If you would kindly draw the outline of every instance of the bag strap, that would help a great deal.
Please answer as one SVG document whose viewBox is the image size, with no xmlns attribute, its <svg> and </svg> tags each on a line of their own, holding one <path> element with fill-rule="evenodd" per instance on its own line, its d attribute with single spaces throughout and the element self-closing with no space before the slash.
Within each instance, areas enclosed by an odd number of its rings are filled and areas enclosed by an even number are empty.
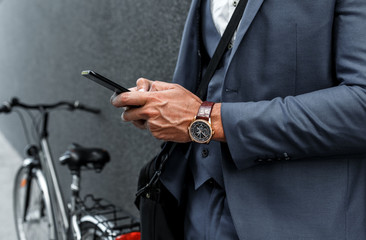
<svg viewBox="0 0 366 240">
<path fill-rule="evenodd" d="M 210 61 L 206 71 L 197 89 L 196 94 L 202 100 L 206 97 L 208 85 L 217 68 L 217 67 L 229 44 L 235 31 L 237 28 L 242 17 L 244 11 L 247 4 L 248 0 L 240 0 L 223 34 L 212 58 Z M 136 197 L 138 197 L 146 191 L 150 187 L 156 184 L 159 179 L 166 161 L 173 151 L 177 145 L 177 143 L 171 142 L 166 142 L 166 144 L 163 148 L 164 154 L 160 153 L 158 157 L 165 156 L 160 159 L 156 159 L 157 161 L 161 161 L 156 164 L 157 168 L 154 173 L 149 182 L 144 187 L 140 188 L 136 194 Z"/>
<path fill-rule="evenodd" d="M 241 0 L 237 6 L 224 32 L 217 47 L 211 60 L 210 61 L 206 71 L 198 88 L 195 94 L 202 99 L 206 98 L 207 91 L 209 83 L 216 70 L 218 65 L 221 61 L 222 57 L 227 49 L 230 42 L 234 34 L 234 33 L 238 26 L 241 19 L 246 6 L 248 0 Z"/>
<path fill-rule="evenodd" d="M 202 100 L 206 97 L 208 86 L 210 81 L 216 70 L 218 65 L 228 46 L 239 24 L 247 4 L 248 0 L 240 0 L 225 30 L 215 51 L 213 56 L 210 61 L 206 71 L 196 91 L 196 95 Z M 178 143 L 167 142 L 167 146 L 169 155 L 173 151 L 177 144 Z M 160 172 L 164 165 L 165 161 L 161 161 L 163 162 L 159 164 L 161 167 Z"/>
</svg>

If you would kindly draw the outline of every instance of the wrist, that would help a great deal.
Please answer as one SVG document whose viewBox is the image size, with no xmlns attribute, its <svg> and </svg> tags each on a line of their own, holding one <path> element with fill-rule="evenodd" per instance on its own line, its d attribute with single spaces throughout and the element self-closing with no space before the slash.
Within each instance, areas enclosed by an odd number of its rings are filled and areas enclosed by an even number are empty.
<svg viewBox="0 0 366 240">
<path fill-rule="evenodd" d="M 221 103 L 215 103 L 206 101 L 201 103 L 197 115 L 191 123 L 188 128 L 188 133 L 190 137 L 193 142 L 202 143 L 208 143 L 212 140 L 221 141 L 226 141 L 224 133 L 223 128 L 221 117 Z"/>
<path fill-rule="evenodd" d="M 212 138 L 212 140 L 226 142 L 226 140 L 222 123 L 221 114 L 221 103 L 215 103 L 215 105 L 213 107 L 211 114 L 211 123 L 214 134 Z"/>
</svg>

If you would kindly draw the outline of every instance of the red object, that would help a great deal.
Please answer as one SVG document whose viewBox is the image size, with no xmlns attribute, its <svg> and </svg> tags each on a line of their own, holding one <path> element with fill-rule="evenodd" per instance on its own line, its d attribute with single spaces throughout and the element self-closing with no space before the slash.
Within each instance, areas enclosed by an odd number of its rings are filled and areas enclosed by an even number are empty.
<svg viewBox="0 0 366 240">
<path fill-rule="evenodd" d="M 139 232 L 133 232 L 125 234 L 124 234 L 117 237 L 116 238 L 115 240 L 141 240 L 141 233 Z"/>
</svg>

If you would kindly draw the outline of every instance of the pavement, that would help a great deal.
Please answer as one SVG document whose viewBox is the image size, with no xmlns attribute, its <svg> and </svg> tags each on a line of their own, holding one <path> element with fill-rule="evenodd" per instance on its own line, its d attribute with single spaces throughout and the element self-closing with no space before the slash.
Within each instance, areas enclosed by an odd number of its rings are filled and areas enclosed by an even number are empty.
<svg viewBox="0 0 366 240">
<path fill-rule="evenodd" d="M 13 215 L 12 196 L 13 182 L 16 172 L 21 163 L 22 158 L 14 149 L 6 139 L 0 131 L 0 239 L 13 240 L 17 239 L 16 235 L 14 222 Z"/>
</svg>

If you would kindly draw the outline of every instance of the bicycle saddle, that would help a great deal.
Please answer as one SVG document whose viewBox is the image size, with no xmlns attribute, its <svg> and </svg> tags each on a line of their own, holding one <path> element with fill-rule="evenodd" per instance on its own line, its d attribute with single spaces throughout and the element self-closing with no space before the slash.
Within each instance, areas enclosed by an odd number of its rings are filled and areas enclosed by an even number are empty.
<svg viewBox="0 0 366 240">
<path fill-rule="evenodd" d="M 97 172 L 101 172 L 105 165 L 110 159 L 109 153 L 105 150 L 97 148 L 86 148 L 74 143 L 69 148 L 59 159 L 62 165 L 67 165 L 71 172 L 75 171 L 78 172 L 83 166 L 93 168 Z"/>
</svg>

